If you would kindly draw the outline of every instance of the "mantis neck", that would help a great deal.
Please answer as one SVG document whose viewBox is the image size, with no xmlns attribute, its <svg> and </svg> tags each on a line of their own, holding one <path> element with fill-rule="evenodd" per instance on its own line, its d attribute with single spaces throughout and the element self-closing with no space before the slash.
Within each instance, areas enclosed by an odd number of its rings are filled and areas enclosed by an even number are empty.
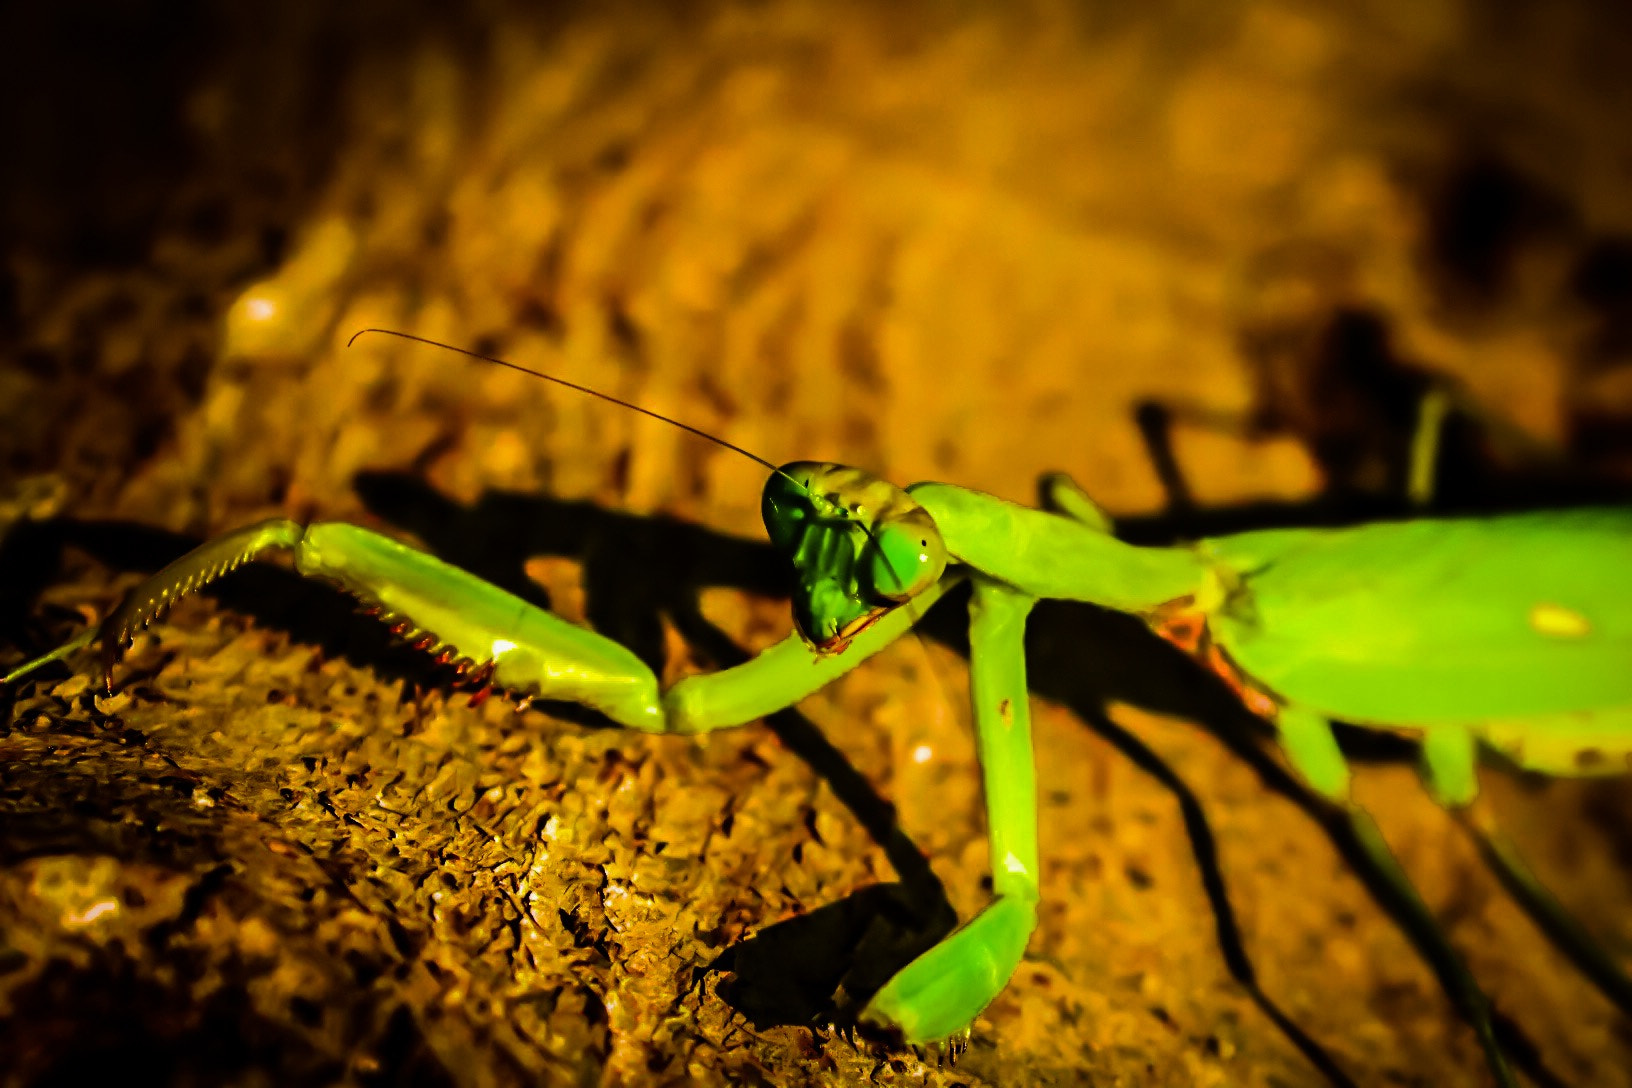
<svg viewBox="0 0 1632 1088">
<path fill-rule="evenodd" d="M 908 488 L 908 493 L 932 515 L 953 559 L 1035 597 L 1079 600 L 1120 611 L 1149 614 L 1170 601 L 1213 594 L 1214 576 L 1206 561 L 1186 547 L 1140 547 L 1122 542 L 1100 529 L 1059 514 L 1027 508 L 990 495 L 946 484 L 922 483 Z"/>
</svg>

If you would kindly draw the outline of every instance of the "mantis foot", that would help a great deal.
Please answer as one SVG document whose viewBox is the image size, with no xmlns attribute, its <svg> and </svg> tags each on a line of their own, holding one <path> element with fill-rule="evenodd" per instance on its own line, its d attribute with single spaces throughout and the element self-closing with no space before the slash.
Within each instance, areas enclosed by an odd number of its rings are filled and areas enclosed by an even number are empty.
<svg viewBox="0 0 1632 1088">
<path fill-rule="evenodd" d="M 912 1050 L 921 1063 L 928 1064 L 932 1057 L 936 1066 L 948 1065 L 955 1067 L 963 1054 L 967 1052 L 973 1028 L 966 1027 L 961 1032 L 957 1032 L 938 1042 L 911 1045 Z"/>
<path fill-rule="evenodd" d="M 899 1036 L 909 1044 L 937 1042 L 963 1036 L 963 1045 L 955 1050 L 959 1056 L 966 1047 L 970 1023 L 1007 984 L 1018 965 L 1036 921 L 1034 899 L 1002 897 L 992 903 L 962 927 L 908 964 L 875 994 L 858 1017 L 862 1024 Z"/>
<path fill-rule="evenodd" d="M 962 1056 L 968 1051 L 972 1034 L 972 1028 L 966 1027 L 960 1032 L 954 1033 L 942 1042 L 942 1053 L 949 1065 L 955 1067 Z"/>
</svg>

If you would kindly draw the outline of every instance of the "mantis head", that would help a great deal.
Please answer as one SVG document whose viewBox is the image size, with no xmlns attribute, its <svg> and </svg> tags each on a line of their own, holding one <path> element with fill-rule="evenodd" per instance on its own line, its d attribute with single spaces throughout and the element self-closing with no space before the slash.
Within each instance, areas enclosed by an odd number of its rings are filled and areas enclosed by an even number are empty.
<svg viewBox="0 0 1632 1088">
<path fill-rule="evenodd" d="M 947 562 L 946 546 L 930 514 L 903 490 L 864 471 L 837 464 L 801 461 L 777 468 L 757 454 L 689 424 L 584 385 L 493 356 L 396 330 L 370 328 L 354 333 L 348 345 L 367 333 L 379 334 L 436 347 L 527 374 L 663 422 L 735 452 L 773 470 L 762 497 L 763 515 L 772 544 L 791 559 L 799 576 L 793 615 L 803 638 L 820 653 L 838 653 L 866 626 L 940 581 Z"/>
<path fill-rule="evenodd" d="M 946 567 L 947 550 L 932 517 L 902 489 L 862 470 L 836 464 L 802 461 L 781 466 L 766 483 L 762 500 L 763 516 L 772 545 L 789 557 L 798 573 L 793 609 L 795 624 L 807 642 L 821 653 L 841 652 L 855 635 L 882 616 L 939 581 Z"/>
</svg>

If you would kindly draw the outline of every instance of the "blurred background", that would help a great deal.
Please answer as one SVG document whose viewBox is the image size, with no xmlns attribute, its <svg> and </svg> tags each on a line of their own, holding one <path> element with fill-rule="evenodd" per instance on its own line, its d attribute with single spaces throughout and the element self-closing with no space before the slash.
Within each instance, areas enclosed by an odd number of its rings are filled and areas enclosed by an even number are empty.
<svg viewBox="0 0 1632 1088">
<path fill-rule="evenodd" d="M 935 477 L 1030 503 L 1041 472 L 1067 470 L 1099 501 L 1157 535 L 1204 531 L 1218 512 L 1398 510 L 1416 406 L 1429 387 L 1452 397 L 1439 499 L 1445 509 L 1624 494 L 1632 477 L 1632 12 L 1582 0 L 1531 8 L 1440 0 L 1315 3 L 821 3 L 282 5 L 124 2 L 0 8 L 0 143 L 0 538 L 0 662 L 41 650 L 190 542 L 265 515 L 359 520 L 420 541 L 628 638 L 670 673 L 722 660 L 676 634 L 696 589 L 712 622 L 751 647 L 788 630 L 758 520 L 762 466 L 659 423 L 515 374 L 357 330 L 380 325 L 495 353 L 665 412 L 775 461 L 841 459 L 903 482 Z M 780 1013 L 701 970 L 751 933 L 895 878 L 869 803 L 932 862 L 963 917 L 980 902 L 985 847 L 957 652 L 909 646 L 810 711 L 871 799 L 851 800 L 786 728 L 688 742 L 637 737 L 435 697 L 425 706 L 355 631 L 325 642 L 328 599 L 277 616 L 278 583 L 235 614 L 196 604 L 136 653 L 134 694 L 96 700 L 83 679 L 43 685 L 11 707 L 5 737 L 0 1046 L 29 1084 L 136 1058 L 162 1082 L 802 1083 L 1479 1084 L 1486 1075 L 1470 1033 L 1318 825 L 1165 694 L 1198 680 L 1155 650 L 1139 692 L 1080 691 L 1133 628 L 1051 634 L 1039 705 L 1047 907 L 1030 956 L 956 1071 L 797 1026 L 826 1007 Z M 1397 759 L 1367 770 L 1360 791 L 1500 1008 L 1538 1083 L 1626 1084 L 1632 1055 L 1625 1018 L 1550 952 Z M 1623 782 L 1539 784 L 1488 774 L 1547 880 L 1619 954 L 1632 947 Z M 1117 736 L 1152 754 L 1201 799 L 1234 915 L 1205 893 L 1195 824 Z M 1287 1031 L 1228 971 L 1219 931 L 1235 929 Z"/>
</svg>

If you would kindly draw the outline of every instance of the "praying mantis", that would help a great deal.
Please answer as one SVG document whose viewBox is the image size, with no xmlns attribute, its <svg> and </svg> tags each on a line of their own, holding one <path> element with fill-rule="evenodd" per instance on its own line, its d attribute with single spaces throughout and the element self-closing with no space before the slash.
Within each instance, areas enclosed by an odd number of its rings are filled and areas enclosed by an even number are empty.
<svg viewBox="0 0 1632 1088">
<path fill-rule="evenodd" d="M 662 688 L 648 666 L 621 644 L 561 619 L 436 558 L 354 525 L 274 519 L 217 537 L 151 576 L 99 625 L 0 678 L 7 686 L 99 642 L 106 672 L 124 645 L 178 599 L 264 552 L 288 551 L 301 575 L 333 583 L 362 601 L 407 642 L 453 667 L 466 682 L 522 696 L 579 702 L 625 727 L 652 733 L 698 734 L 752 722 L 828 684 L 907 632 L 936 599 L 969 582 L 972 707 L 988 815 L 992 900 L 981 912 L 895 974 L 862 1008 L 859 1020 L 915 1043 L 967 1039 L 968 1026 L 1010 981 L 1036 925 L 1040 897 L 1037 798 L 1022 634 L 1039 599 L 1073 599 L 1137 616 L 1231 686 L 1250 710 L 1275 723 L 1282 753 L 1305 782 L 1346 817 L 1363 849 L 1400 895 L 1434 925 L 1367 814 L 1350 800 L 1349 770 L 1331 732 L 1334 719 L 1419 739 L 1427 784 L 1440 804 L 1464 809 L 1477 794 L 1476 757 L 1482 743 L 1532 771 L 1569 775 L 1615 770 L 1632 752 L 1632 593 L 1618 576 L 1632 564 L 1632 509 L 1609 507 L 1475 519 L 1411 519 L 1341 529 L 1252 531 L 1161 549 L 1118 541 L 1108 516 L 1064 475 L 1046 480 L 1047 510 L 1031 509 L 954 485 L 930 482 L 902 489 L 862 470 L 829 463 L 795 462 L 772 469 L 761 501 L 767 534 L 794 569 L 793 633 L 748 663 Z M 1477 1034 L 1497 1082 L 1514 1084 L 1482 992 L 1465 970 L 1451 970 L 1443 980 Z M 1523 863 L 1502 853 L 1521 880 Z"/>
</svg>

